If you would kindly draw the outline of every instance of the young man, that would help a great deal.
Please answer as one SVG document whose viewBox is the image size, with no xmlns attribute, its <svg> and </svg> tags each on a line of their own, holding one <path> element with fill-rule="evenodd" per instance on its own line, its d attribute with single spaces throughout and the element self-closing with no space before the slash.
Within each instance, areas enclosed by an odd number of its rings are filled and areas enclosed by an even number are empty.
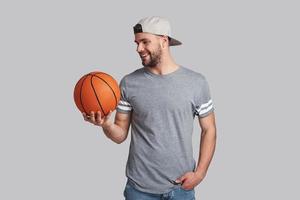
<svg viewBox="0 0 300 200">
<path fill-rule="evenodd" d="M 204 179 L 214 152 L 216 141 L 216 130 L 213 104 L 210 96 L 208 84 L 204 76 L 198 73 L 177 64 L 171 56 L 169 47 L 182 44 L 172 37 L 170 25 L 167 19 L 160 17 L 148 17 L 141 20 L 134 26 L 135 42 L 137 46 L 137 51 L 142 61 L 143 67 L 125 76 L 120 82 L 121 96 L 114 122 L 109 120 L 111 113 L 106 117 L 102 117 L 100 113 L 91 112 L 89 116 L 83 114 L 85 120 L 102 127 L 107 137 L 117 143 L 122 143 L 127 137 L 129 128 L 131 124 L 131 140 L 129 154 L 126 169 L 127 183 L 124 193 L 126 200 L 154 200 L 163 199 L 186 200 L 195 199 L 194 188 Z M 199 124 L 202 129 L 199 156 L 197 166 L 193 157 L 192 142 L 193 123 L 195 116 L 198 116 Z"/>
</svg>

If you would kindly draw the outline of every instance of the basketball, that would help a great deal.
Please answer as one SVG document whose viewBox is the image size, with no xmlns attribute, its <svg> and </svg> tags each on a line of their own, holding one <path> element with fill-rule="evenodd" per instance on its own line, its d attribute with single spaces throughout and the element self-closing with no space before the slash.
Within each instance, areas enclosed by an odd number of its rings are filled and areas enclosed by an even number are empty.
<svg viewBox="0 0 300 200">
<path fill-rule="evenodd" d="M 117 106 L 120 99 L 120 90 L 117 81 L 111 76 L 103 72 L 92 72 L 85 75 L 79 79 L 75 86 L 74 91 L 74 100 L 77 107 L 81 112 L 85 112 L 88 116 L 91 111 L 98 112 L 96 111 L 101 111 L 101 116 L 106 116 L 109 112 L 114 110 Z"/>
</svg>

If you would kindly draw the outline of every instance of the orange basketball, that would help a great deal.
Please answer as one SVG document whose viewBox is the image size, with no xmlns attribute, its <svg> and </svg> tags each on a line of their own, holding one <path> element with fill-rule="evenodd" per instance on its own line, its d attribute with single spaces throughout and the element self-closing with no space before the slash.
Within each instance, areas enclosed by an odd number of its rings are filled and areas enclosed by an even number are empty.
<svg viewBox="0 0 300 200">
<path fill-rule="evenodd" d="M 89 115 L 91 111 L 98 112 L 96 111 L 101 111 L 101 115 L 107 115 L 111 110 L 113 111 L 117 106 L 120 99 L 120 90 L 117 81 L 111 76 L 105 73 L 101 72 L 91 72 L 91 73 L 84 75 L 77 83 L 74 89 L 74 100 L 77 107 L 81 112 L 84 112 Z"/>
</svg>

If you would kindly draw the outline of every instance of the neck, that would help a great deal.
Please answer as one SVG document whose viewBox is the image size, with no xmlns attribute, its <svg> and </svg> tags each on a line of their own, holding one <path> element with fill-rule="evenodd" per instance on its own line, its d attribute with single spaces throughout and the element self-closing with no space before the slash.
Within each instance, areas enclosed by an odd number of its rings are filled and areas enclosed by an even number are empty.
<svg viewBox="0 0 300 200">
<path fill-rule="evenodd" d="M 175 71 L 179 68 L 179 65 L 175 63 L 171 56 L 166 57 L 168 58 L 162 58 L 160 63 L 157 65 L 153 67 L 146 67 L 148 70 L 155 74 L 160 75 L 165 75 L 171 73 Z"/>
</svg>

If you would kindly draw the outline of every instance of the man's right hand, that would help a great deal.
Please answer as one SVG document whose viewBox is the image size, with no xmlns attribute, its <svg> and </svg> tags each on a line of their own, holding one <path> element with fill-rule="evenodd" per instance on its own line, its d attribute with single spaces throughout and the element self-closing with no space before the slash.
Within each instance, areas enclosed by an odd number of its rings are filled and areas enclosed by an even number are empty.
<svg viewBox="0 0 300 200">
<path fill-rule="evenodd" d="M 110 119 L 110 117 L 112 113 L 112 111 L 111 110 L 107 116 L 101 116 L 101 112 L 99 111 L 95 113 L 96 112 L 91 111 L 89 115 L 83 112 L 83 114 L 82 112 L 84 120 L 93 124 L 97 126 L 99 126 L 103 128 L 106 128 L 112 125 L 113 123 Z"/>
<path fill-rule="evenodd" d="M 82 113 L 85 121 L 89 122 L 95 125 L 102 127 L 105 134 L 105 135 L 113 141 L 119 144 L 126 140 L 127 136 L 128 136 L 128 132 L 131 120 L 131 113 L 127 114 L 119 112 L 116 112 L 115 121 L 113 122 L 109 119 L 112 113 L 112 111 L 109 112 L 107 116 L 101 116 L 101 112 L 99 111 L 97 112 L 91 112 L 88 116 L 86 113 Z"/>
</svg>

